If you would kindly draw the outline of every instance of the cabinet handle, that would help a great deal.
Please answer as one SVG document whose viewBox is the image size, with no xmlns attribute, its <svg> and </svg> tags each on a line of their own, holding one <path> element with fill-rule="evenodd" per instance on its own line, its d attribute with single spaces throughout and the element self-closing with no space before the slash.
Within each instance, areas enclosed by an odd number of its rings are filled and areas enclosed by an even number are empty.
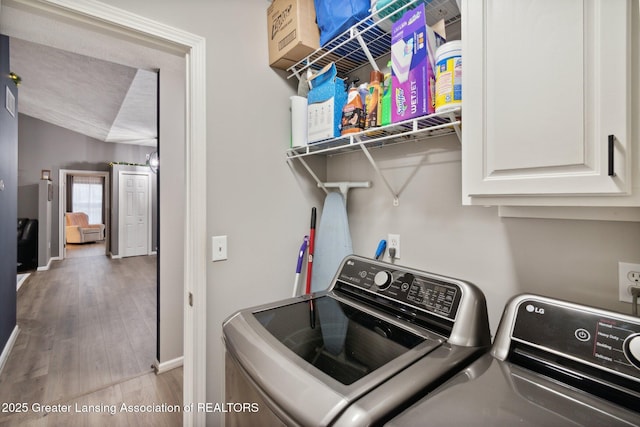
<svg viewBox="0 0 640 427">
<path fill-rule="evenodd" d="M 608 138 L 608 176 L 615 176 L 614 163 L 614 152 L 615 136 L 613 135 L 609 135 Z"/>
</svg>

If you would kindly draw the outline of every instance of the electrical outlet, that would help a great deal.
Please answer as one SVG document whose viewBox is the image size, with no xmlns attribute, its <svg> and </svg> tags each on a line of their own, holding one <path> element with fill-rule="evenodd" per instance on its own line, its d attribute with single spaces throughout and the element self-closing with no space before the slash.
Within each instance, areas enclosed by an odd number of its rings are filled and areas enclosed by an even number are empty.
<svg viewBox="0 0 640 427">
<path fill-rule="evenodd" d="M 623 302 L 627 302 L 631 303 L 632 301 L 631 289 L 634 287 L 640 288 L 640 264 L 636 264 L 619 262 L 619 300 Z"/>
<path fill-rule="evenodd" d="M 388 234 L 387 246 L 388 250 L 392 248 L 395 248 L 395 257 L 392 259 L 399 259 L 400 257 L 400 235 L 398 234 Z"/>
</svg>

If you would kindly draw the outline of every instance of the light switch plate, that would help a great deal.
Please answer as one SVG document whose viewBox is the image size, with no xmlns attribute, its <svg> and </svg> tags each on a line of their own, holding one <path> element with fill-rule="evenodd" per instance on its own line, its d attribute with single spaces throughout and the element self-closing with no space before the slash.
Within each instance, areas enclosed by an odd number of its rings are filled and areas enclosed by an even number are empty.
<svg viewBox="0 0 640 427">
<path fill-rule="evenodd" d="M 221 261 L 227 259 L 227 236 L 226 235 L 222 236 L 212 236 L 212 259 L 211 257 L 212 262 Z"/>
</svg>

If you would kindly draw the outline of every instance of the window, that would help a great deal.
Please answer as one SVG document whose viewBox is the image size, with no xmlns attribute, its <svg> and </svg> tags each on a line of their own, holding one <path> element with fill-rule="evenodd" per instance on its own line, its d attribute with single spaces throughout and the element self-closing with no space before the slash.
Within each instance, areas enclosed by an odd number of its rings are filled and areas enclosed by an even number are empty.
<svg viewBox="0 0 640 427">
<path fill-rule="evenodd" d="M 90 224 L 103 224 L 103 177 L 81 176 L 73 176 L 72 185 L 72 212 L 82 212 L 86 213 Z"/>
</svg>

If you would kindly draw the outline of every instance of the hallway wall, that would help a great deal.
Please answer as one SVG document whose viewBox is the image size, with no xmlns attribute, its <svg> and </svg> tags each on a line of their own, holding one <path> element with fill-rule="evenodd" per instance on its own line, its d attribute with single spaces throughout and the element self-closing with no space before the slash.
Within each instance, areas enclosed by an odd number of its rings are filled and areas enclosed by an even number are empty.
<svg viewBox="0 0 640 427">
<path fill-rule="evenodd" d="M 52 201 L 52 218 L 51 257 L 59 257 L 59 192 L 60 188 L 59 177 L 59 169 L 101 171 L 110 172 L 109 162 L 145 163 L 147 154 L 156 150 L 151 147 L 103 142 L 20 113 L 18 131 L 18 217 L 38 218 L 38 191 L 41 169 L 51 170 L 54 197 Z"/>
<path fill-rule="evenodd" d="M 16 271 L 17 249 L 17 185 L 18 117 L 10 114 L 5 108 L 7 91 L 10 91 L 15 98 L 17 109 L 18 93 L 16 85 L 9 78 L 10 67 L 9 58 L 9 38 L 0 34 L 0 179 L 2 183 L 0 187 L 0 328 L 0 354 L 2 354 L 8 341 L 16 326 Z"/>
</svg>

